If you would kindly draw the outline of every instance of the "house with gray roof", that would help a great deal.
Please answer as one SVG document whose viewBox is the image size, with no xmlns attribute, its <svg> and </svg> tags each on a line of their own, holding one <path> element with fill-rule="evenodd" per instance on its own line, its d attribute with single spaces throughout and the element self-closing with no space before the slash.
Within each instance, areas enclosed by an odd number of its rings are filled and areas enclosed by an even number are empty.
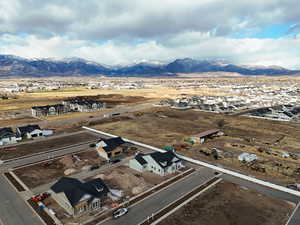
<svg viewBox="0 0 300 225">
<path fill-rule="evenodd" d="M 0 128 L 0 145 L 4 145 L 18 143 L 16 142 L 20 140 L 23 138 L 13 132 L 12 128 L 8 127 L 3 127 L 5 128 Z"/>
<path fill-rule="evenodd" d="M 22 137 L 27 138 L 29 139 L 34 138 L 42 137 L 44 135 L 42 130 L 39 125 L 35 124 L 33 125 L 29 125 L 25 126 L 17 127 L 17 134 Z"/>
<path fill-rule="evenodd" d="M 107 160 L 111 160 L 120 157 L 124 151 L 123 147 L 122 147 L 126 142 L 120 137 L 116 137 L 114 138 L 106 139 L 102 139 L 97 142 L 96 145 L 96 149 L 99 156 Z"/>
<path fill-rule="evenodd" d="M 149 154 L 137 153 L 134 158 L 129 161 L 129 167 L 136 170 L 140 172 L 149 171 L 159 175 L 162 176 L 174 173 L 183 167 L 182 162 L 182 161 L 175 153 L 171 151 L 166 151 L 168 152 L 154 152 Z"/>
<path fill-rule="evenodd" d="M 77 179 L 73 178 L 66 177 L 62 177 L 61 179 L 57 181 L 54 185 L 51 186 L 50 192 L 53 199 L 63 208 L 71 215 L 76 217 L 96 210 L 101 209 L 109 191 L 108 187 L 105 184 L 102 179 L 98 178 L 85 182 L 83 182 Z"/>
</svg>

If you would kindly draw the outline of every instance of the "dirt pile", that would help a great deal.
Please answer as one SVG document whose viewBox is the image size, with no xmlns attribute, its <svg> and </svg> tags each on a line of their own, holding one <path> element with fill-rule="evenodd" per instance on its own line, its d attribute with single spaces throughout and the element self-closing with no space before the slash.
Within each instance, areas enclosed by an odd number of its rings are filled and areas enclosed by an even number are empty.
<svg viewBox="0 0 300 225">
<path fill-rule="evenodd" d="M 113 171 L 113 172 L 106 176 L 105 175 L 105 179 L 110 180 L 112 180 L 113 178 L 114 181 L 120 189 L 125 190 L 132 193 L 133 194 L 137 194 L 144 191 L 147 187 L 147 183 L 145 182 L 144 178 L 138 176 L 133 174 L 130 174 L 119 171 Z"/>
</svg>

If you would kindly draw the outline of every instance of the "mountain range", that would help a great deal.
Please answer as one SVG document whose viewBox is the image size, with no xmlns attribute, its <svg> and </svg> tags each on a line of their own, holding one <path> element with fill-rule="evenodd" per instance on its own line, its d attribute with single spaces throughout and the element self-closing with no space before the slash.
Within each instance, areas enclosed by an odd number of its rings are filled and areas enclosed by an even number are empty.
<svg viewBox="0 0 300 225">
<path fill-rule="evenodd" d="M 129 65 L 117 66 L 109 66 L 78 58 L 71 58 L 62 60 L 42 59 L 27 59 L 11 55 L 0 55 L 0 77 L 38 77 L 61 76 L 85 76 L 100 75 L 121 77 L 136 76 L 147 77 L 158 76 L 162 77 L 167 76 L 175 76 L 182 73 L 186 74 L 214 72 L 222 72 L 237 73 L 243 75 L 265 75 L 269 76 L 290 75 L 295 75 L 300 74 L 300 70 L 292 70 L 276 66 L 265 67 L 267 66 L 249 66 L 232 64 L 219 60 L 198 60 L 189 58 L 177 59 L 169 63 L 165 63 L 145 61 Z"/>
</svg>

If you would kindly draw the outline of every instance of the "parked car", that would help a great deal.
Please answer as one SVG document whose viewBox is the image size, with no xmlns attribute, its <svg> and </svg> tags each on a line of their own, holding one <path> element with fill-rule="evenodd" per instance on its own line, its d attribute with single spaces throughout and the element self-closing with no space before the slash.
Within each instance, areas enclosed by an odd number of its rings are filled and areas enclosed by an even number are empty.
<svg viewBox="0 0 300 225">
<path fill-rule="evenodd" d="M 90 167 L 90 171 L 92 171 L 100 168 L 100 166 L 98 165 L 93 165 Z"/>
<path fill-rule="evenodd" d="M 116 218 L 118 218 L 126 214 L 127 212 L 128 214 L 128 209 L 126 208 L 121 208 L 117 210 L 113 213 L 113 217 Z"/>
</svg>

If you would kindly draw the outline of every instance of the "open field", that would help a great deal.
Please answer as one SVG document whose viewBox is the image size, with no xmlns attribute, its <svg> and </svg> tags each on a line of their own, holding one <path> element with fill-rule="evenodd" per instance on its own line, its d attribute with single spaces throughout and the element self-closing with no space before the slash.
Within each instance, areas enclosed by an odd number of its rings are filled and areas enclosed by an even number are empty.
<svg viewBox="0 0 300 225">
<path fill-rule="evenodd" d="M 219 121 L 223 119 L 221 130 L 227 135 L 209 140 L 203 144 L 194 145 L 191 149 L 178 151 L 178 153 L 186 155 L 190 157 L 223 165 L 233 169 L 242 170 L 246 173 L 279 183 L 284 184 L 291 182 L 296 182 L 300 177 L 299 173 L 295 172 L 299 167 L 300 159 L 283 158 L 278 156 L 269 155 L 259 151 L 264 148 L 272 150 L 300 153 L 300 144 L 298 140 L 300 136 L 300 125 L 286 122 L 270 121 L 245 117 L 235 117 L 212 113 L 189 110 L 187 111 L 179 111 L 163 107 L 146 110 L 140 113 L 136 113 L 132 116 L 119 121 L 105 123 L 94 126 L 94 128 L 130 139 L 140 141 L 158 147 L 175 144 L 184 140 L 192 135 L 214 128 L 218 128 Z M 266 173 L 256 171 L 245 166 L 238 161 L 237 156 L 242 152 L 250 152 L 259 155 L 264 167 L 266 167 Z M 214 148 L 213 147 L 236 154 L 232 157 L 225 158 L 216 161 L 213 157 L 204 155 L 200 150 L 208 150 Z M 276 163 L 281 166 L 275 166 Z"/>
<path fill-rule="evenodd" d="M 44 92 L 32 93 L 24 93 L 16 95 L 14 99 L 0 100 L 0 127 L 9 126 L 20 124 L 32 123 L 37 122 L 41 120 L 51 120 L 71 118 L 86 117 L 97 115 L 101 113 L 109 112 L 113 110 L 113 107 L 123 105 L 132 105 L 154 101 L 150 98 L 143 97 L 143 95 L 137 96 L 133 93 L 126 95 L 116 93 L 114 94 L 104 94 L 101 92 L 90 92 L 89 90 L 83 89 L 69 92 L 65 90 L 57 91 Z M 94 112 L 86 113 L 69 113 L 57 116 L 51 116 L 39 119 L 31 117 L 31 112 L 30 110 L 32 106 L 39 106 L 44 105 L 59 104 L 65 99 L 69 97 L 75 97 L 77 96 L 88 96 L 96 100 L 100 100 L 106 102 L 108 109 Z"/>
<path fill-rule="evenodd" d="M 244 188 L 238 185 L 222 181 L 214 187 L 205 192 L 190 202 L 162 221 L 159 225 L 214 225 L 218 224 L 227 225 L 281 225 L 286 223 L 295 206 L 291 203 L 264 195 L 255 191 Z"/>
<path fill-rule="evenodd" d="M 19 157 L 41 152 L 48 151 L 67 146 L 84 142 L 95 140 L 97 139 L 95 136 L 87 132 L 83 132 L 85 133 L 81 133 L 54 138 L 43 138 L 33 143 L 26 143 L 10 147 L 4 147 L 0 148 L 0 159 L 3 160 Z"/>
<path fill-rule="evenodd" d="M 0 127 L 15 126 L 23 124 L 37 123 L 41 121 L 40 120 L 36 118 L 34 118 L 30 116 L 23 116 L 19 118 L 16 118 L 0 120 Z"/>
</svg>

